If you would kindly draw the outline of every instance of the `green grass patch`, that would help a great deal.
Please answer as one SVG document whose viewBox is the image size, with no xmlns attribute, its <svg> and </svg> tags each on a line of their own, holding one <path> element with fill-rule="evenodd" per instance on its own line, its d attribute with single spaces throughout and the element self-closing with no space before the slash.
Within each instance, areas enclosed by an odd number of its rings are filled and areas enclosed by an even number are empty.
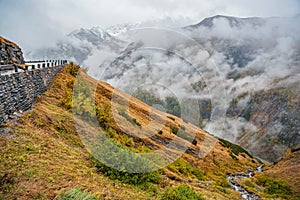
<svg viewBox="0 0 300 200">
<path fill-rule="evenodd" d="M 244 184 L 249 187 L 254 188 L 255 188 L 255 186 L 252 182 L 248 181 L 245 181 Z"/>
<path fill-rule="evenodd" d="M 202 195 L 199 193 L 193 190 L 193 189 L 186 185 L 180 185 L 180 186 L 173 188 L 168 188 L 164 194 L 163 194 L 161 199 L 166 200 L 202 200 L 204 199 Z"/>
<path fill-rule="evenodd" d="M 69 191 L 64 193 L 58 197 L 55 198 L 55 200 L 97 200 L 97 198 L 92 194 L 88 192 L 82 191 L 80 191 L 82 190 L 78 188 L 74 188 Z"/>
</svg>

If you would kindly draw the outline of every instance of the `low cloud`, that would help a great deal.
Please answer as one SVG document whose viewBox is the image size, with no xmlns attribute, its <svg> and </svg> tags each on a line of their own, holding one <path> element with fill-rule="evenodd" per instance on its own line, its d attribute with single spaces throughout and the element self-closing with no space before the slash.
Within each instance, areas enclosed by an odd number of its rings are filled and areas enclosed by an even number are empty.
<svg viewBox="0 0 300 200">
<path fill-rule="evenodd" d="M 105 27 L 126 22 L 133 23 L 141 21 L 152 21 L 149 25 L 155 25 L 155 21 L 159 19 L 172 19 L 167 21 L 169 25 L 171 20 L 175 25 L 181 26 L 198 22 L 205 17 L 220 14 L 240 16 L 288 16 L 295 15 L 300 12 L 300 4 L 298 0 L 288 0 L 284 1 L 278 0 L 252 1 L 228 0 L 214 0 L 210 1 L 204 0 L 188 0 L 184 1 L 178 0 L 165 0 L 161 1 L 157 0 L 152 1 L 144 0 L 112 0 L 108 1 L 100 0 L 45 0 L 41 1 L 31 0 L 22 1 L 12 0 L 1 0 L 0 5 L 1 9 L 0 18 L 5 20 L 0 20 L 0 34 L 20 44 L 26 51 L 42 47 L 54 45 L 55 41 L 73 30 L 81 27 L 88 28 L 99 25 Z"/>
</svg>

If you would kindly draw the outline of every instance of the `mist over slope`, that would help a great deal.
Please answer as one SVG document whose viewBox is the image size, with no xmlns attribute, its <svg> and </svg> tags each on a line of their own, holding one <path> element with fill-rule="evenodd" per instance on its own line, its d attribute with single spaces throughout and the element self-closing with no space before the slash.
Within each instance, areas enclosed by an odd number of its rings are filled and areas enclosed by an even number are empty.
<svg viewBox="0 0 300 200">
<path fill-rule="evenodd" d="M 267 160 L 273 161 L 280 157 L 288 148 L 296 148 L 300 145 L 299 110 L 300 40 L 299 16 L 291 18 L 238 18 L 218 15 L 213 17 L 207 18 L 197 24 L 174 30 L 162 29 L 147 29 L 143 24 L 125 25 L 106 29 L 97 28 L 77 30 L 71 33 L 55 47 L 31 52 L 26 57 L 31 58 L 43 57 L 50 58 L 66 57 L 89 68 L 89 74 L 98 79 L 108 82 L 114 86 L 125 91 L 130 94 L 136 94 L 137 90 L 145 90 L 162 100 L 170 96 L 177 99 L 181 107 L 181 117 L 185 118 L 183 109 L 185 104 L 199 102 L 199 111 L 203 119 L 200 124 L 198 119 L 186 119 L 198 125 L 204 126 L 204 129 L 218 136 L 240 144 L 255 154 Z M 166 106 L 161 104 L 159 107 L 164 110 Z"/>
</svg>

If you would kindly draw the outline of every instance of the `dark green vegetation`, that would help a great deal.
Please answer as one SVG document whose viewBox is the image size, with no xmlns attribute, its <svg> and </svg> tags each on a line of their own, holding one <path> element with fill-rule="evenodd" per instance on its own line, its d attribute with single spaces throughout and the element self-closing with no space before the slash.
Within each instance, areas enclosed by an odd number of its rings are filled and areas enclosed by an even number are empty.
<svg viewBox="0 0 300 200">
<path fill-rule="evenodd" d="M 160 174 L 158 171 L 143 173 L 130 173 L 117 170 L 107 166 L 96 160 L 94 160 L 95 165 L 99 172 L 105 175 L 114 180 L 120 181 L 122 183 L 131 184 L 137 186 L 146 186 L 152 183 L 153 184 L 159 184 L 162 179 Z M 139 163 L 137 164 L 142 164 L 141 161 L 137 161 L 133 159 L 132 160 L 133 156 L 130 157 L 132 158 L 122 158 L 127 161 L 131 159 L 132 161 L 133 162 L 129 164 Z M 135 170 L 139 170 L 142 166 L 136 166 Z M 143 161 L 144 162 L 143 164 L 145 165 L 150 164 Z M 118 165 L 122 164 L 119 160 Z M 110 156 L 110 161 L 115 161 L 111 159 L 111 157 Z M 123 166 L 119 166 L 117 167 L 121 167 Z M 119 156 L 118 159 L 120 159 Z"/>
<path fill-rule="evenodd" d="M 145 90 L 138 89 L 133 95 L 136 98 L 144 102 L 150 106 L 156 105 L 160 105 L 164 107 L 165 111 L 165 112 L 169 113 L 178 117 L 181 115 L 180 104 L 176 98 L 172 96 L 168 96 L 163 100 L 162 100 L 154 94 Z"/>
<path fill-rule="evenodd" d="M 180 128 L 176 127 L 172 126 L 173 127 L 170 127 L 172 133 L 176 135 L 178 133 L 179 129 Z"/>
<path fill-rule="evenodd" d="M 248 155 L 249 157 L 253 158 L 251 154 L 241 147 L 226 140 L 219 138 L 218 138 L 220 142 L 220 144 L 224 147 L 229 148 L 231 150 L 231 154 L 230 155 L 235 159 L 237 159 L 235 155 L 237 155 L 238 157 L 238 155 L 243 153 Z"/>
<path fill-rule="evenodd" d="M 244 181 L 246 182 L 244 184 L 249 187 L 254 188 L 255 186 L 252 182 L 248 181 Z"/>
<path fill-rule="evenodd" d="M 193 190 L 193 189 L 186 185 L 180 185 L 180 186 L 173 188 L 169 188 L 163 195 L 162 199 L 167 200 L 204 200 L 204 199 L 201 194 L 198 193 Z"/>
<path fill-rule="evenodd" d="M 275 195 L 284 196 L 292 194 L 290 188 L 285 181 L 278 179 L 271 178 L 263 174 L 257 176 L 257 184 L 264 187 L 264 192 L 271 195 Z"/>
<path fill-rule="evenodd" d="M 204 181 L 202 180 L 207 180 L 207 178 L 205 174 L 195 167 L 191 165 L 187 162 L 182 159 L 178 159 L 178 160 L 168 166 L 168 169 L 175 173 L 179 175 L 183 175 L 185 177 L 197 178 L 199 180 Z"/>
<path fill-rule="evenodd" d="M 156 105 L 163 105 L 163 101 L 155 95 L 152 93 L 145 90 L 139 89 L 132 95 L 136 98 L 142 101 L 151 106 Z"/>
<path fill-rule="evenodd" d="M 211 101 L 205 99 L 194 102 L 194 103 L 198 104 L 199 108 L 199 113 L 195 113 L 193 114 L 189 112 L 188 117 L 189 119 L 185 119 L 186 116 L 182 116 L 182 111 L 184 111 L 180 109 L 184 109 L 180 103 L 177 98 L 172 96 L 168 96 L 163 100 L 162 100 L 157 96 L 153 93 L 148 91 L 139 89 L 132 95 L 136 98 L 144 102 L 150 106 L 157 105 L 159 105 L 163 107 L 163 111 L 165 112 L 181 118 L 185 121 L 188 122 L 188 121 L 197 125 L 201 128 L 205 128 L 205 124 L 204 120 L 210 119 L 211 115 Z M 201 83 L 195 83 L 195 88 L 198 84 L 197 88 Z M 184 104 L 187 99 L 184 99 L 181 103 Z M 171 119 L 170 115 L 167 117 Z M 194 120 L 197 119 L 199 120 Z"/>
<path fill-rule="evenodd" d="M 166 112 L 179 117 L 181 116 L 181 109 L 180 104 L 177 99 L 178 98 L 174 97 L 170 96 L 171 97 L 166 97 L 164 103 L 164 107 L 165 105 Z"/>
</svg>

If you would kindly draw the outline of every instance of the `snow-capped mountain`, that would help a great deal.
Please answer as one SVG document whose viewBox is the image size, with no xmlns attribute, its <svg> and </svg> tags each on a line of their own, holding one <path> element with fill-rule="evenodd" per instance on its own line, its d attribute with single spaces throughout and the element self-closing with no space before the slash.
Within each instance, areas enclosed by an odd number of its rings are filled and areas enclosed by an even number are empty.
<svg viewBox="0 0 300 200">
<path fill-rule="evenodd" d="M 76 38 L 80 40 L 86 40 L 95 46 L 101 44 L 101 42 L 106 41 L 111 39 L 111 35 L 105 30 L 98 26 L 99 27 L 93 27 L 90 29 L 86 29 L 82 28 L 74 31 L 67 35 L 70 37 L 75 38 Z"/>
<path fill-rule="evenodd" d="M 106 29 L 107 34 L 108 33 L 112 36 L 116 36 L 120 34 L 128 32 L 128 31 L 136 29 L 140 27 L 142 25 L 140 24 L 132 24 L 126 23 L 128 24 L 119 24 L 111 26 Z"/>
<path fill-rule="evenodd" d="M 109 34 L 106 30 L 99 27 L 93 27 L 90 29 L 86 29 L 82 28 L 71 32 L 66 37 L 61 40 L 57 42 L 56 46 L 51 48 L 39 49 L 30 52 L 25 56 L 29 59 L 52 59 L 63 58 L 71 60 L 81 64 L 85 61 L 90 53 L 96 48 L 104 44 L 111 43 L 115 42 L 117 40 Z"/>
</svg>

